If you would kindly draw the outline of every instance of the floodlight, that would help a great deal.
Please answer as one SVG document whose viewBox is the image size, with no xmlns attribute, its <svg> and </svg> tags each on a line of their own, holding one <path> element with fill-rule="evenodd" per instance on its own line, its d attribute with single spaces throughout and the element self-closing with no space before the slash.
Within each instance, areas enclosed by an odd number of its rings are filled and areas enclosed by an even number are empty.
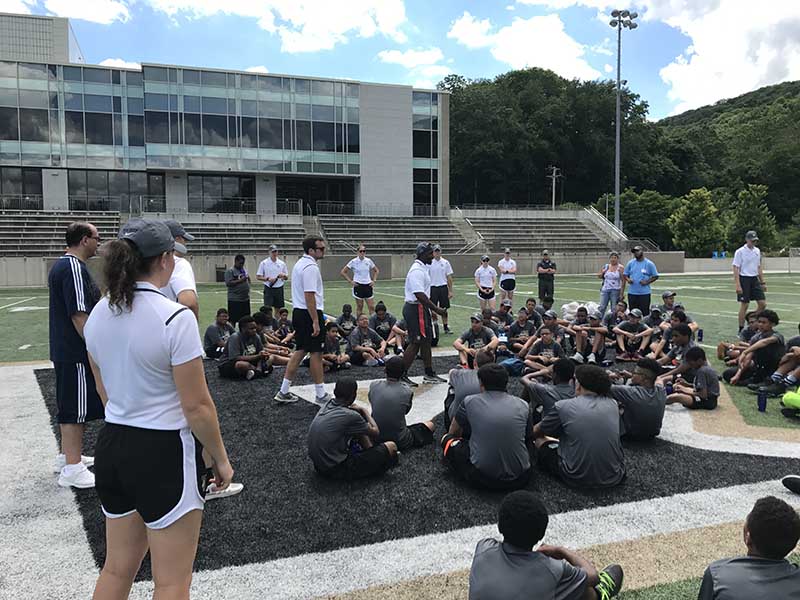
<svg viewBox="0 0 800 600">
<path fill-rule="evenodd" d="M 630 14 L 630 18 L 633 19 L 637 18 L 639 13 L 633 12 L 631 13 Z"/>
<path fill-rule="evenodd" d="M 610 26 L 615 27 L 619 26 L 618 25 L 618 21 L 615 19 L 610 21 Z"/>
<path fill-rule="evenodd" d="M 620 12 L 620 16 L 624 17 L 622 18 L 627 18 L 630 16 L 630 12 L 628 10 L 624 10 Z"/>
<path fill-rule="evenodd" d="M 620 11 L 615 9 L 615 10 L 612 11 L 612 17 L 616 18 L 620 16 Z"/>
<path fill-rule="evenodd" d="M 630 22 L 629 21 L 628 26 L 630 29 L 634 29 L 638 27 L 638 24 L 635 22 Z"/>
</svg>

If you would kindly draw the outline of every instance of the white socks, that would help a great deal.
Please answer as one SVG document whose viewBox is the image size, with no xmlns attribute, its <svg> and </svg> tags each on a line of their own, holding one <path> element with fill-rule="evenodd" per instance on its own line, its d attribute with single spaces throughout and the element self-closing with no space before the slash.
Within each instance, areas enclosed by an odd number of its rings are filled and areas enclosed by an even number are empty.
<svg viewBox="0 0 800 600">
<path fill-rule="evenodd" d="M 315 390 L 317 399 L 318 398 L 320 398 L 326 395 L 326 391 L 324 385 L 324 384 L 319 383 L 321 384 L 315 384 Z"/>
<path fill-rule="evenodd" d="M 284 378 L 281 385 L 280 392 L 282 394 L 288 394 L 290 390 L 290 387 L 291 383 L 288 379 Z"/>
</svg>

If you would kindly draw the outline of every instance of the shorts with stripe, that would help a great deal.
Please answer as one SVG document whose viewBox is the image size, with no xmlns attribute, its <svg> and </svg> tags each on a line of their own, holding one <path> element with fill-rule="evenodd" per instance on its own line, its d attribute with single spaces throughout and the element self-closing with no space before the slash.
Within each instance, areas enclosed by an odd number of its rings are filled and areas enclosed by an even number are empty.
<svg viewBox="0 0 800 600">
<path fill-rule="evenodd" d="M 352 293 L 353 297 L 357 299 L 364 300 L 372 299 L 374 294 L 373 286 L 366 284 L 362 284 L 356 283 L 353 288 Z"/>
<path fill-rule="evenodd" d="M 191 511 L 203 509 L 205 490 L 208 483 L 205 466 L 202 457 L 202 446 L 188 428 L 177 430 L 151 430 L 106 422 L 97 439 L 94 465 L 96 488 L 105 516 L 110 519 L 121 518 L 137 512 L 149 529 L 164 529 Z"/>
<path fill-rule="evenodd" d="M 421 304 L 417 304 L 406 302 L 403 307 L 403 317 L 407 326 L 408 340 L 408 344 L 415 344 L 420 343 L 423 339 L 430 343 L 433 337 L 433 333 L 430 310 Z"/>
<path fill-rule="evenodd" d="M 515 290 L 516 282 L 515 278 L 508 278 L 500 281 L 500 286 L 503 290 L 507 291 L 511 291 Z"/>
<path fill-rule="evenodd" d="M 104 418 L 104 409 L 96 388 L 95 380 L 88 362 L 67 362 L 55 361 L 57 418 L 57 422 L 63 424 L 77 424 Z"/>
</svg>

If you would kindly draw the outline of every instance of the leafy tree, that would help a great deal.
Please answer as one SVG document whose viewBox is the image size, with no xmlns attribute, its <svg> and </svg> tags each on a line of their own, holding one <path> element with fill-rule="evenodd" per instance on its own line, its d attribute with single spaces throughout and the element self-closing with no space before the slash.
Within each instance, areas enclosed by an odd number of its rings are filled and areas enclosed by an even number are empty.
<svg viewBox="0 0 800 600">
<path fill-rule="evenodd" d="M 724 240 L 724 230 L 719 218 L 719 214 L 712 200 L 711 193 L 705 188 L 692 190 L 680 199 L 677 208 L 667 221 L 667 225 L 672 233 L 673 244 L 679 249 L 683 249 L 690 257 L 709 257 L 713 251 L 721 248 Z"/>
<path fill-rule="evenodd" d="M 768 191 L 766 186 L 751 184 L 739 192 L 737 199 L 729 211 L 723 215 L 727 224 L 726 231 L 727 249 L 733 251 L 743 243 L 744 235 L 748 230 L 755 230 L 759 236 L 759 245 L 762 250 L 775 249 L 777 242 L 777 233 L 775 219 L 765 201 Z"/>
<path fill-rule="evenodd" d="M 627 188 L 620 195 L 620 204 L 621 218 L 625 234 L 632 238 L 651 238 L 662 250 L 673 249 L 671 233 L 663 226 L 678 204 L 675 198 L 650 190 L 645 190 L 639 194 L 633 188 Z M 613 223 L 614 217 L 614 194 L 604 194 L 598 201 L 595 207 L 601 214 L 605 214 L 605 204 L 607 198 L 609 203 L 609 218 Z"/>
</svg>

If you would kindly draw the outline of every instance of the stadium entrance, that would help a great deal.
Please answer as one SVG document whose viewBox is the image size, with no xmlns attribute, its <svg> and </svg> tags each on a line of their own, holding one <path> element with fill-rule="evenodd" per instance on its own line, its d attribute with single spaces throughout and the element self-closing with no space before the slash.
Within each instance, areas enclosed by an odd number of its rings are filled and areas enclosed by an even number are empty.
<svg viewBox="0 0 800 600">
<path fill-rule="evenodd" d="M 279 203 L 284 200 L 301 200 L 303 215 L 314 216 L 320 214 L 355 214 L 355 179 L 346 178 L 287 177 L 278 177 L 276 181 L 276 195 Z"/>
</svg>

